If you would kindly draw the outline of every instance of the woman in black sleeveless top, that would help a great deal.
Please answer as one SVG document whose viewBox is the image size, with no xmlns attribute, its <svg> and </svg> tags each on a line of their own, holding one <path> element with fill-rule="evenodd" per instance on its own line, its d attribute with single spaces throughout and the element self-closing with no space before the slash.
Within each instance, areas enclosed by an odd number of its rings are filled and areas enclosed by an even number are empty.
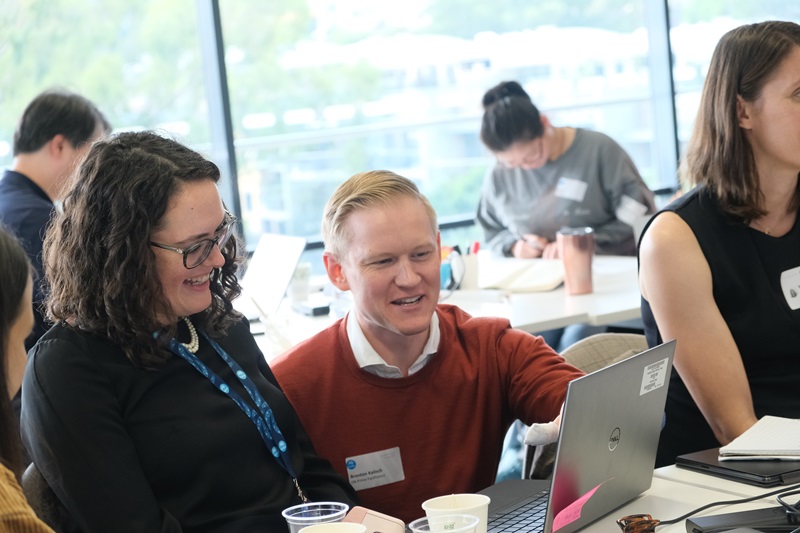
<svg viewBox="0 0 800 533">
<path fill-rule="evenodd" d="M 683 183 L 695 188 L 654 217 L 643 234 L 640 245 L 640 284 L 645 328 L 650 345 L 675 337 L 678 342 L 666 411 L 666 423 L 661 436 L 657 466 L 674 463 L 676 455 L 727 444 L 766 414 L 800 418 L 800 242 L 798 174 L 800 170 L 800 27 L 796 23 L 771 21 L 739 27 L 723 35 L 712 57 L 694 129 L 680 172 Z"/>
</svg>

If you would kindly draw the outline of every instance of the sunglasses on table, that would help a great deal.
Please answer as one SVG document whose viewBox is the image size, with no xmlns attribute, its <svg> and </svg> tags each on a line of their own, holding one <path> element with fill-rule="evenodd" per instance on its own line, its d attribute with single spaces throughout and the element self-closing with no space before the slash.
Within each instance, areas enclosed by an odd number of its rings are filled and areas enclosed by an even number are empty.
<svg viewBox="0 0 800 533">
<path fill-rule="evenodd" d="M 209 256 L 216 244 L 221 251 L 230 239 L 234 232 L 236 217 L 226 210 L 222 224 L 217 231 L 215 237 L 203 239 L 183 249 L 151 241 L 150 245 L 167 250 L 182 254 L 184 267 L 188 269 L 192 269 L 201 265 Z"/>
</svg>

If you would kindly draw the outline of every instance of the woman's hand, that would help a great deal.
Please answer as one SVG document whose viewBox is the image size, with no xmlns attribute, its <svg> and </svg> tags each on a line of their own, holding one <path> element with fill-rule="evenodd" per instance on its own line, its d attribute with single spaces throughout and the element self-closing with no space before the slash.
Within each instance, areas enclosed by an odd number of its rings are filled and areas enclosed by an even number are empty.
<svg viewBox="0 0 800 533">
<path fill-rule="evenodd" d="M 558 250 L 557 242 L 553 242 L 549 242 L 545 247 L 542 254 L 542 258 L 547 259 L 558 259 L 560 256 Z"/>
<path fill-rule="evenodd" d="M 524 234 L 515 244 L 512 250 L 512 255 L 517 258 L 541 258 L 549 243 L 547 239 L 534 234 Z"/>
</svg>

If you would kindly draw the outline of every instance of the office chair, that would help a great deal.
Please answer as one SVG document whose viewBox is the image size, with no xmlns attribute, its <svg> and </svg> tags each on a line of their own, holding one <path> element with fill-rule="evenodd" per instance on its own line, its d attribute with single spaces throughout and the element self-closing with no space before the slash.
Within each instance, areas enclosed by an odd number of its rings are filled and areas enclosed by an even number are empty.
<svg viewBox="0 0 800 533">
<path fill-rule="evenodd" d="M 644 351 L 648 348 L 645 336 L 640 334 L 622 333 L 600 333 L 580 340 L 564 350 L 561 354 L 567 362 L 588 374 L 611 364 L 622 360 Z M 557 442 L 542 446 L 525 446 L 525 454 L 523 468 L 523 476 L 532 479 L 546 479 L 551 476 L 557 448 Z"/>
</svg>

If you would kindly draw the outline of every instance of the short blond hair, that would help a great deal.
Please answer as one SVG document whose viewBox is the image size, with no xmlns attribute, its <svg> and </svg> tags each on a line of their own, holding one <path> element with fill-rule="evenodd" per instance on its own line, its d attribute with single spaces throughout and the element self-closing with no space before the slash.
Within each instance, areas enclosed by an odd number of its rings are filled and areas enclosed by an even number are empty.
<svg viewBox="0 0 800 533">
<path fill-rule="evenodd" d="M 347 243 L 344 226 L 349 216 L 357 210 L 389 204 L 398 199 L 408 197 L 419 200 L 429 215 L 432 230 L 435 234 L 438 230 L 437 215 L 431 203 L 420 191 L 416 184 L 409 179 L 387 170 L 373 170 L 353 175 L 339 186 L 328 201 L 323 214 L 322 223 L 322 235 L 326 252 L 341 260 Z"/>
</svg>

